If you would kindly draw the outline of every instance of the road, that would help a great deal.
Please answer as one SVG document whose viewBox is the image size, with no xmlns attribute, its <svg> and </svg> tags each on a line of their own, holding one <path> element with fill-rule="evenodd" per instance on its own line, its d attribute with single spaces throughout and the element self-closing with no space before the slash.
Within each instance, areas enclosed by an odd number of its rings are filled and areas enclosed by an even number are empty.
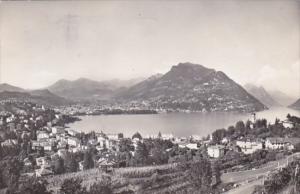
<svg viewBox="0 0 300 194">
<path fill-rule="evenodd" d="M 266 167 L 253 170 L 242 171 L 238 172 L 234 172 L 222 174 L 221 179 L 223 183 L 235 182 L 236 183 L 241 183 L 241 186 L 236 189 L 227 192 L 227 194 L 236 194 L 240 193 L 247 194 L 251 194 L 255 186 L 255 185 L 259 185 L 263 184 L 262 181 L 262 177 L 268 175 L 268 173 L 273 171 L 277 169 L 278 167 L 282 167 L 293 160 L 295 158 L 299 158 L 300 154 L 300 153 L 295 153 L 293 154 L 280 160 L 267 163 Z M 247 183 L 248 180 L 254 180 L 254 181 Z"/>
<path fill-rule="evenodd" d="M 235 189 L 233 189 L 229 191 L 224 193 L 225 194 L 251 194 L 253 192 L 256 185 L 262 185 L 263 183 L 262 179 L 257 179 L 259 180 L 256 180 L 252 182 L 248 183 L 244 185 L 242 185 Z"/>
</svg>

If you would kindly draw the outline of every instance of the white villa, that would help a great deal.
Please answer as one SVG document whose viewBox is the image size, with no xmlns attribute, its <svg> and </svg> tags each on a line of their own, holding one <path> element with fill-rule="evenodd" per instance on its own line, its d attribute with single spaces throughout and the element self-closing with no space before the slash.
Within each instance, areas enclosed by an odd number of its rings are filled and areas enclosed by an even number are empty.
<svg viewBox="0 0 300 194">
<path fill-rule="evenodd" d="M 224 156 L 225 150 L 225 146 L 221 145 L 213 145 L 215 146 L 210 146 L 207 148 L 207 152 L 210 157 L 215 158 L 219 158 Z"/>
<path fill-rule="evenodd" d="M 263 148 L 263 141 L 259 139 L 252 140 L 250 139 L 241 139 L 236 141 L 236 145 L 240 147 L 243 153 L 247 154 L 251 154 L 258 150 L 264 149 Z"/>
<path fill-rule="evenodd" d="M 285 149 L 292 150 L 296 147 L 294 146 L 300 143 L 300 138 L 267 138 L 266 141 L 265 146 L 266 144 L 266 148 L 271 149 Z"/>
</svg>

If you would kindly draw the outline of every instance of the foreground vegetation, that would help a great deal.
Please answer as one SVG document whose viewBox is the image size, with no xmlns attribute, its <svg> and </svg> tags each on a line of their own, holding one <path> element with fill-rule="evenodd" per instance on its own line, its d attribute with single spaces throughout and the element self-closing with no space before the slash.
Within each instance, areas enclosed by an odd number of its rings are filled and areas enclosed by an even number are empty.
<svg viewBox="0 0 300 194">
<path fill-rule="evenodd" d="M 285 192 L 283 193 L 291 194 L 295 194 L 300 193 L 300 175 L 299 173 L 300 161 L 296 161 L 289 164 L 289 165 L 275 173 L 274 173 L 266 180 L 265 181 L 263 186 L 258 186 L 253 193 L 254 194 L 279 194 Z"/>
</svg>

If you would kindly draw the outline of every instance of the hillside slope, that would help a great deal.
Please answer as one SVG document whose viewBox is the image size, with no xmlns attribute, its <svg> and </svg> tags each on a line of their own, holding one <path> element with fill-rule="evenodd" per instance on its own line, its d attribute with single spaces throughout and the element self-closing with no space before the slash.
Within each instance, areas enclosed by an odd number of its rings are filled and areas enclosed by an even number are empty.
<svg viewBox="0 0 300 194">
<path fill-rule="evenodd" d="M 280 104 L 274 100 L 270 94 L 266 91 L 264 87 L 261 86 L 259 87 L 256 86 L 251 84 L 246 84 L 244 87 L 247 91 L 248 92 L 256 98 L 261 102 L 268 107 L 280 106 Z"/>
<path fill-rule="evenodd" d="M 249 112 L 262 110 L 266 108 L 264 105 L 251 95 L 239 85 L 229 78 L 225 73 L 204 67 L 205 66 L 189 63 L 181 63 L 172 67 L 170 71 L 163 75 L 152 77 L 116 95 L 116 99 L 124 103 L 135 103 L 146 104 L 153 108 L 158 108 L 176 110 L 207 111 L 236 111 Z"/>
<path fill-rule="evenodd" d="M 299 99 L 288 107 L 298 110 L 300 110 L 300 99 Z"/>
<path fill-rule="evenodd" d="M 57 106 L 66 105 L 71 103 L 72 102 L 61 97 L 55 95 L 46 90 L 34 90 L 36 91 L 24 92 L 12 92 L 8 91 L 0 92 L 0 100 L 10 100 L 27 101 L 38 104 L 50 106 Z"/>
</svg>

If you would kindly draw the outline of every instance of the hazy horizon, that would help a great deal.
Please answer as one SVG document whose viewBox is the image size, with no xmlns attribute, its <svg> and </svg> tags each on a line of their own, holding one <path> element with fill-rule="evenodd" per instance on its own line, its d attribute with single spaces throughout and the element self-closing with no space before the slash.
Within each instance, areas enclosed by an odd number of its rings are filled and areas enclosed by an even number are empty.
<svg viewBox="0 0 300 194">
<path fill-rule="evenodd" d="M 224 72 L 235 81 L 243 86 L 247 83 L 264 86 L 268 90 L 279 90 L 291 96 L 299 98 L 300 94 L 300 30 L 299 26 L 300 4 L 297 0 L 282 1 L 278 0 L 271 1 L 267 0 L 259 1 L 252 0 L 244 1 L 231 0 L 225 1 L 208 1 L 201 1 L 86 1 L 48 1 L 44 2 L 38 1 L 22 2 L 12 1 L 6 2 L 0 1 L 0 53 L 1 83 L 7 83 L 29 89 L 42 88 L 52 84 L 60 79 L 74 80 L 82 77 L 100 81 L 115 79 L 126 80 L 150 76 L 157 73 L 166 73 L 172 66 L 182 62 L 189 62 L 198 64 Z"/>
</svg>

